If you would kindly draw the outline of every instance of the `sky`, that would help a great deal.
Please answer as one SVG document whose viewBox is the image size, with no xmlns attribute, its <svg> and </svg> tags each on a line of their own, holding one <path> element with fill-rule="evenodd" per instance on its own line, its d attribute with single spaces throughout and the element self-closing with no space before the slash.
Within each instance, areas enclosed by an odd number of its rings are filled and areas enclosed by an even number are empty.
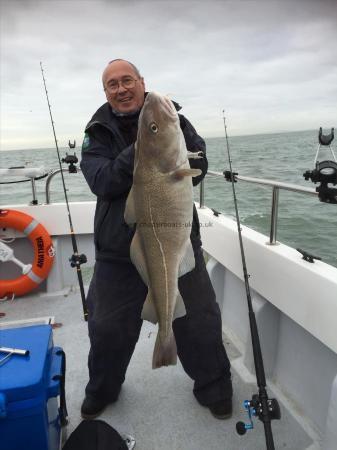
<svg viewBox="0 0 337 450">
<path fill-rule="evenodd" d="M 337 0 L 254 1 L 250 0 L 165 1 L 51 0 L 0 0 L 0 69 L 1 73 L 0 96 L 0 150 L 43 148 L 55 146 L 40 66 L 42 60 L 59 147 L 65 147 L 70 139 L 82 143 L 85 125 L 97 109 L 106 101 L 101 82 L 101 75 L 108 61 L 117 58 L 127 59 L 137 66 L 145 80 L 146 89 L 167 94 L 183 107 L 182 111 L 203 137 L 224 137 L 223 113 L 225 109 L 228 134 L 233 136 L 266 133 L 337 127 Z"/>
</svg>

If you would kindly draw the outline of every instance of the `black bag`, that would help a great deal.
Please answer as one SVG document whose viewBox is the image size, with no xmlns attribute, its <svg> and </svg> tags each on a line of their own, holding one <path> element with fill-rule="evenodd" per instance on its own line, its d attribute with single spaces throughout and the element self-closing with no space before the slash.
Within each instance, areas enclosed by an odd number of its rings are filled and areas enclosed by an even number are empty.
<svg viewBox="0 0 337 450">
<path fill-rule="evenodd" d="M 101 420 L 84 420 L 79 425 L 71 434 L 63 447 L 63 450 L 128 450 L 128 447 L 123 439 L 117 431 L 105 422 Z"/>
</svg>

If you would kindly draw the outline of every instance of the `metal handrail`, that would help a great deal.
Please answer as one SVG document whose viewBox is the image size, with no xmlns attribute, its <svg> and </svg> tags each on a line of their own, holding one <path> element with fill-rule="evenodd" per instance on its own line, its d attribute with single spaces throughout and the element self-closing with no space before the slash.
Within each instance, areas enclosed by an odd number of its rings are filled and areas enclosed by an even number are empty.
<svg viewBox="0 0 337 450">
<path fill-rule="evenodd" d="M 279 200 L 279 190 L 285 190 L 317 196 L 319 196 L 315 189 L 305 187 L 289 183 L 286 183 L 268 179 L 250 177 L 238 175 L 234 175 L 236 181 L 243 181 L 256 184 L 263 186 L 267 186 L 272 187 L 272 195 L 271 216 L 270 233 L 269 244 L 273 245 L 277 244 L 276 238 L 277 234 L 278 208 Z M 204 180 L 202 180 L 200 184 L 200 197 L 199 208 L 205 208 L 204 199 Z M 208 170 L 207 175 L 224 178 L 224 173 Z"/>
<path fill-rule="evenodd" d="M 45 194 L 46 200 L 46 204 L 50 204 L 50 184 L 53 177 L 57 174 L 61 172 L 61 169 L 57 169 L 53 171 L 48 175 L 46 182 Z M 62 168 L 62 172 L 69 172 L 69 168 Z M 81 170 L 80 168 L 76 166 L 77 172 L 81 172 Z"/>
<path fill-rule="evenodd" d="M 236 175 L 234 173 L 235 181 L 242 181 L 257 184 L 261 186 L 268 186 L 272 188 L 271 220 L 270 229 L 270 235 L 269 244 L 273 245 L 277 244 L 276 238 L 277 234 L 278 211 L 279 199 L 279 190 L 286 190 L 309 195 L 318 196 L 318 192 L 314 189 L 289 183 L 281 182 L 274 180 Z M 45 190 L 46 204 L 50 204 L 50 184 L 55 175 L 61 172 L 69 172 L 69 168 L 55 169 L 47 177 Z M 199 208 L 205 208 L 205 191 L 204 180 L 202 180 L 200 184 L 200 195 Z M 207 175 L 224 179 L 224 173 L 208 170 Z M 36 192 L 34 181 L 32 178 L 33 203 L 37 205 Z M 78 172 L 82 172 L 80 168 L 76 166 Z"/>
</svg>

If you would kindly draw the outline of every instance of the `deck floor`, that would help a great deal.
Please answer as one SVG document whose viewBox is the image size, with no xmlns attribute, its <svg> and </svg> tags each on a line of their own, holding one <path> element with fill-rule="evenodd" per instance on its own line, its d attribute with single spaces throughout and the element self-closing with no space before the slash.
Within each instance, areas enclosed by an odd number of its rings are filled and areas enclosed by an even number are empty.
<svg viewBox="0 0 337 450">
<path fill-rule="evenodd" d="M 156 334 L 156 327 L 144 321 L 140 338 L 128 370 L 126 379 L 117 403 L 109 406 L 100 417 L 116 429 L 119 433 L 133 436 L 136 441 L 136 450 L 262 450 L 266 448 L 262 422 L 255 420 L 255 429 L 247 432 L 245 436 L 239 436 L 235 430 L 235 425 L 238 420 L 248 421 L 242 406 L 243 401 L 250 398 L 257 390 L 256 384 L 244 383 L 236 370 L 232 369 L 234 390 L 234 410 L 232 418 L 224 421 L 213 418 L 208 409 L 200 406 L 192 394 L 193 382 L 185 373 L 179 361 L 177 366 L 151 370 L 151 360 Z M 55 322 L 63 324 L 60 328 L 54 329 L 54 344 L 64 348 L 67 359 L 66 386 L 66 396 L 69 419 L 67 430 L 68 437 L 81 421 L 80 410 L 88 377 L 87 360 L 89 345 L 86 323 L 83 319 L 79 293 L 74 292 L 69 294 L 56 296 L 32 295 L 10 301 L 0 302 L 0 311 L 6 314 L 1 323 L 10 321 L 48 316 L 55 316 Z M 318 448 L 288 410 L 281 402 L 282 419 L 272 423 L 276 449 L 297 450 Z M 240 354 L 233 343 L 225 336 L 226 347 L 230 358 L 233 362 Z M 272 390 L 268 389 L 269 397 L 273 396 Z"/>
</svg>

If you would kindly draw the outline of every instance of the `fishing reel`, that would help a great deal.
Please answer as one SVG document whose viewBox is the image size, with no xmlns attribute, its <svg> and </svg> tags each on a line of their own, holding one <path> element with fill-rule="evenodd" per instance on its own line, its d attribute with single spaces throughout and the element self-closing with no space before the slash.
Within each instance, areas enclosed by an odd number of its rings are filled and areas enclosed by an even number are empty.
<svg viewBox="0 0 337 450">
<path fill-rule="evenodd" d="M 223 173 L 225 180 L 231 182 L 233 181 L 234 183 L 237 182 L 236 176 L 239 174 L 236 172 L 232 172 L 228 170 L 224 170 Z"/>
<path fill-rule="evenodd" d="M 327 185 L 330 183 L 336 186 L 337 182 L 337 163 L 333 161 L 327 160 L 326 161 L 318 162 L 317 160 L 315 169 L 311 171 L 306 171 L 303 175 L 306 180 L 310 180 L 315 183 L 320 183 L 320 185 L 316 188 L 320 201 L 328 203 L 337 203 L 337 189 Z"/>
<path fill-rule="evenodd" d="M 243 435 L 249 430 L 253 430 L 254 426 L 252 417 L 258 417 L 263 423 L 265 416 L 260 399 L 258 394 L 254 394 L 251 400 L 244 400 L 244 407 L 248 415 L 249 422 L 245 423 L 241 421 L 237 422 L 236 426 L 236 430 L 239 435 Z M 281 416 L 280 408 L 277 399 L 268 399 L 267 401 L 268 409 L 267 413 L 270 420 L 280 420 Z"/>
<path fill-rule="evenodd" d="M 77 168 L 76 164 L 78 163 L 78 159 L 75 152 L 73 153 L 75 154 L 70 154 L 66 153 L 66 157 L 64 158 L 62 158 L 62 163 L 65 163 L 69 165 L 69 173 L 77 173 Z M 75 140 L 72 144 L 69 139 L 68 145 L 70 149 L 72 149 L 76 147 L 76 142 Z"/>
<path fill-rule="evenodd" d="M 69 155 L 67 152 L 65 158 L 62 158 L 62 162 L 68 164 L 69 166 L 68 171 L 69 169 L 69 173 L 77 173 L 77 166 L 75 165 L 78 161 L 78 159 L 75 152 L 73 155 Z"/>
<path fill-rule="evenodd" d="M 332 203 L 337 204 L 337 188 L 333 188 L 328 184 L 337 185 L 337 161 L 334 153 L 331 147 L 331 143 L 334 138 L 334 128 L 331 129 L 331 133 L 328 135 L 323 135 L 322 127 L 319 128 L 319 144 L 314 162 L 315 166 L 315 169 L 306 171 L 303 175 L 306 181 L 310 179 L 313 183 L 321 183 L 316 189 L 320 202 Z M 326 160 L 319 162 L 317 159 L 321 146 L 328 146 L 330 150 L 334 160 Z"/>
<path fill-rule="evenodd" d="M 87 258 L 85 254 L 73 254 L 69 259 L 71 267 L 78 267 L 82 264 L 87 262 Z"/>
</svg>

